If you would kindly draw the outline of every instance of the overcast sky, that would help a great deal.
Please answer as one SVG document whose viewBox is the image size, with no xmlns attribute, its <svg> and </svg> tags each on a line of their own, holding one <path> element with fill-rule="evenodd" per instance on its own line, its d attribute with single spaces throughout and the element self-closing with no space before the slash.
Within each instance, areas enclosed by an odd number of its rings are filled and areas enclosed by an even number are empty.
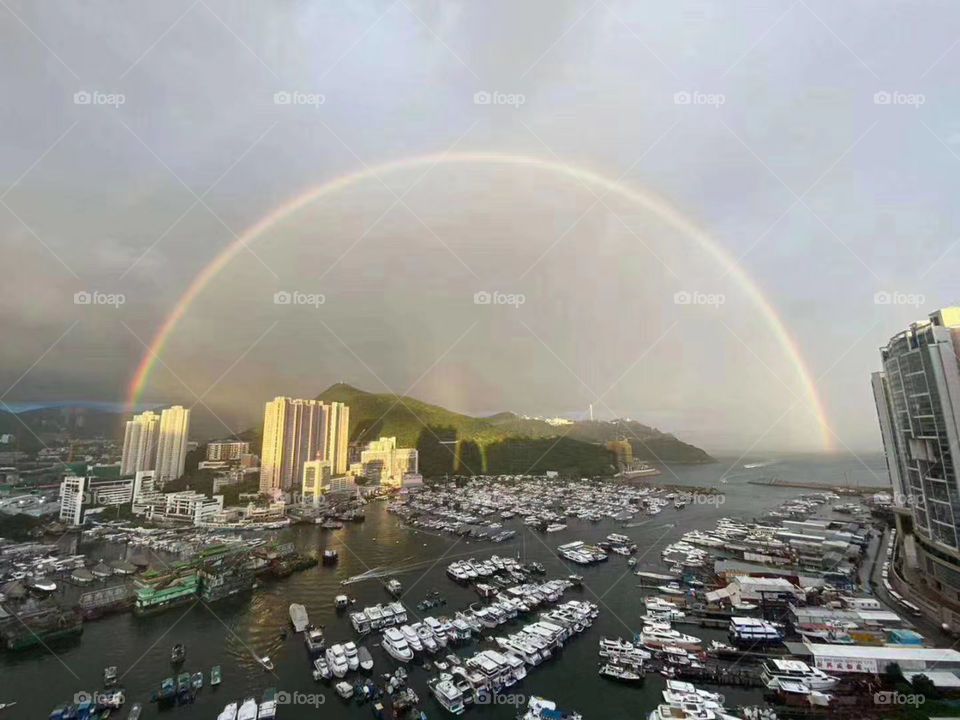
<svg viewBox="0 0 960 720">
<path fill-rule="evenodd" d="M 237 430 L 259 421 L 264 400 L 279 394 L 310 396 L 341 379 L 372 391 L 402 392 L 470 413 L 583 414 L 635 417 L 711 450 L 818 450 L 825 443 L 859 452 L 880 448 L 868 376 L 879 364 L 877 348 L 907 323 L 957 299 L 958 236 L 960 7 L 951 2 L 624 2 L 614 1 L 435 2 L 245 3 L 208 0 L 123 4 L 5 0 L 1 9 L 0 240 L 2 244 L 3 402 L 123 401 L 144 349 L 197 273 L 250 225 L 309 187 L 382 163 L 430 153 L 448 153 L 448 161 L 380 172 L 306 206 L 258 236 L 199 295 L 163 350 L 141 400 L 190 404 Z M 823 432 L 795 365 L 753 297 L 713 253 L 652 211 L 591 182 L 528 164 L 453 162 L 457 153 L 503 153 L 580 167 L 668 202 L 734 258 L 785 322 L 822 398 L 830 429 Z M 276 305 L 276 291 L 323 294 L 323 306 Z M 74 303 L 82 291 L 123 295 L 122 306 Z M 478 290 L 522 296 L 522 304 L 474 304 Z"/>
</svg>

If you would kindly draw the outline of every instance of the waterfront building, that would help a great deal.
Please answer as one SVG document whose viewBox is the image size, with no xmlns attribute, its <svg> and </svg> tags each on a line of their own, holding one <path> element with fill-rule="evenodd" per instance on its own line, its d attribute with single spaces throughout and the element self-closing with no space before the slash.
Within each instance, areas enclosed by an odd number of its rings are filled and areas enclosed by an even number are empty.
<svg viewBox="0 0 960 720">
<path fill-rule="evenodd" d="M 174 522 L 188 522 L 194 525 L 200 525 L 211 523 L 223 509 L 223 495 L 217 495 L 211 498 L 203 494 L 191 490 L 161 494 L 159 498 L 153 498 L 147 505 L 147 519 Z"/>
<path fill-rule="evenodd" d="M 902 563 L 895 563 L 894 580 L 900 571 L 910 576 L 908 584 L 920 584 L 921 594 L 931 594 L 935 600 L 930 606 L 938 606 L 939 620 L 960 628 L 960 482 L 957 465 L 960 456 L 960 307 L 948 307 L 931 313 L 927 320 L 915 322 L 892 338 L 881 350 L 882 370 L 872 375 L 872 383 L 887 463 L 893 489 Z"/>
<path fill-rule="evenodd" d="M 157 432 L 160 421 L 160 416 L 150 410 L 134 416 L 132 420 L 126 422 L 121 463 L 121 475 L 132 475 L 141 470 L 152 470 L 155 466 L 157 443 Z"/>
<path fill-rule="evenodd" d="M 263 440 L 261 456 L 260 491 L 264 494 L 295 490 L 302 480 L 304 463 L 319 459 L 329 461 L 333 473 L 340 474 L 346 471 L 349 424 L 349 408 L 342 403 L 278 397 L 265 405 Z"/>
<path fill-rule="evenodd" d="M 190 416 L 190 410 L 178 405 L 162 410 L 160 421 L 156 463 L 157 480 L 161 485 L 165 482 L 179 478 L 183 475 L 188 444 L 188 439 Z"/>
<path fill-rule="evenodd" d="M 301 490 L 303 503 L 312 505 L 315 507 L 319 505 L 326 490 L 329 486 L 329 482 L 332 472 L 330 461 L 317 459 L 304 463 Z"/>
<path fill-rule="evenodd" d="M 396 437 L 381 437 L 377 440 L 369 443 L 361 453 L 361 464 L 363 468 L 363 475 L 373 484 L 378 484 L 385 487 L 393 487 L 398 488 L 402 486 L 404 475 L 418 473 L 418 450 L 411 448 L 398 448 Z"/>
<path fill-rule="evenodd" d="M 60 506 L 59 517 L 61 521 L 74 525 L 82 524 L 84 510 L 100 507 L 129 504 L 133 500 L 135 480 L 130 478 L 105 477 L 89 474 L 85 476 L 67 476 L 62 480 L 60 490 Z"/>
<path fill-rule="evenodd" d="M 227 440 L 218 440 L 207 443 L 206 452 L 206 460 L 211 461 L 232 462 L 241 460 L 243 456 L 250 453 L 250 442 Z"/>
</svg>

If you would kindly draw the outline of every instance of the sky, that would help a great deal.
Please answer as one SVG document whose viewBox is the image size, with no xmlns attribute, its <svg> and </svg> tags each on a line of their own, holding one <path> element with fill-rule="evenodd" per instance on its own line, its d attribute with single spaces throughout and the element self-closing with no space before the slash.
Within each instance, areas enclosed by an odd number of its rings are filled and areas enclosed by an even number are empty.
<svg viewBox="0 0 960 720">
<path fill-rule="evenodd" d="M 39 402 L 124 402 L 145 352 L 157 355 L 137 402 L 185 404 L 224 435 L 260 422 L 264 402 L 276 395 L 311 397 L 340 380 L 374 392 L 402 393 L 474 415 L 505 411 L 546 416 L 632 417 L 715 452 L 874 451 L 881 446 L 868 379 L 888 338 L 936 308 L 957 303 L 957 188 L 960 177 L 960 89 L 952 80 L 960 54 L 960 7 L 948 2 L 618 2 L 614 1 L 250 3 L 182 0 L 134 5 L 6 0 L 0 6 L 0 88 L 0 246 L 6 267 L 0 293 L 3 334 L 0 399 L 8 408 Z M 197 292 L 160 347 L 154 337 L 203 269 L 233 243 L 237 251 Z M 356 176 L 269 223 L 262 219 L 305 192 L 347 175 Z"/>
</svg>

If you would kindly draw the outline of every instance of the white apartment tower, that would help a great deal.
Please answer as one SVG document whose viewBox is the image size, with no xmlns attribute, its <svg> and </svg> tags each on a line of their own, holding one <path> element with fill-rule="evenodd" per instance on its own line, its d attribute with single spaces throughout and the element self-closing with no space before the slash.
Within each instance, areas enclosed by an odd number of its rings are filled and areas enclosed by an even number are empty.
<svg viewBox="0 0 960 720">
<path fill-rule="evenodd" d="M 156 467 L 156 480 L 162 486 L 165 482 L 179 478 L 183 475 L 188 441 L 190 414 L 190 410 L 178 405 L 162 411 L 160 419 L 159 438 L 157 446 Z"/>
<path fill-rule="evenodd" d="M 121 475 L 132 475 L 144 470 L 151 470 L 155 467 L 157 444 L 157 430 L 160 420 L 160 416 L 153 412 L 147 411 L 135 416 L 126 423 L 121 464 Z"/>
</svg>

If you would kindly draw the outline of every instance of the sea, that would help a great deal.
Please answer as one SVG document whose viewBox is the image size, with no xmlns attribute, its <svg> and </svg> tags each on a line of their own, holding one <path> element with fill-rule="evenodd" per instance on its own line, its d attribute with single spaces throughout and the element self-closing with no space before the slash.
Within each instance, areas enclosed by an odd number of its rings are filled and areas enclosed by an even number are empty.
<svg viewBox="0 0 960 720">
<path fill-rule="evenodd" d="M 357 608 L 391 600 L 381 580 L 373 579 L 342 586 L 340 581 L 370 571 L 395 571 L 404 588 L 402 600 L 412 617 L 450 614 L 479 601 L 475 592 L 451 581 L 444 570 L 455 559 L 510 555 L 544 564 L 547 578 L 583 574 L 583 588 L 568 591 L 564 599 L 588 599 L 600 606 L 600 615 L 591 628 L 570 640 L 559 655 L 528 671 L 527 677 L 488 705 L 467 707 L 467 718 L 516 718 L 531 694 L 552 699 L 563 709 L 581 712 L 585 718 L 644 718 L 660 701 L 664 680 L 650 673 L 640 685 L 623 685 L 598 676 L 598 641 L 603 637 L 631 638 L 642 627 L 643 596 L 656 590 L 642 589 L 623 557 L 616 555 L 598 566 L 580 567 L 558 557 L 556 546 L 573 540 L 598 541 L 611 532 L 627 533 L 637 545 L 638 570 L 665 571 L 659 551 L 689 529 L 711 529 L 721 516 L 753 520 L 785 501 L 815 490 L 753 484 L 774 477 L 786 482 L 869 487 L 888 484 L 883 456 L 854 455 L 724 458 L 707 465 L 672 465 L 650 483 L 716 487 L 721 493 L 710 503 L 690 503 L 680 511 L 669 506 L 656 516 L 638 516 L 626 526 L 613 520 L 596 523 L 570 519 L 566 530 L 547 534 L 529 529 L 514 518 L 503 525 L 517 530 L 517 537 L 500 544 L 409 529 L 380 502 L 369 503 L 365 522 L 349 524 L 340 531 L 302 525 L 275 532 L 276 538 L 293 541 L 301 551 L 338 550 L 337 566 L 317 566 L 284 579 L 264 581 L 253 593 L 213 603 L 177 607 L 147 618 L 123 613 L 86 623 L 80 638 L 15 653 L 0 651 L 0 702 L 18 703 L 0 712 L 0 718 L 47 718 L 54 707 L 101 687 L 104 667 L 118 666 L 127 704 L 110 718 L 125 718 L 133 702 L 143 703 L 142 718 L 215 719 L 226 704 L 252 697 L 259 701 L 265 688 L 275 688 L 286 703 L 278 707 L 277 718 L 370 718 L 371 706 L 342 700 L 327 681 L 315 682 L 303 639 L 290 629 L 289 604 L 303 603 L 313 624 L 323 625 L 327 644 L 356 639 L 346 613 L 334 610 L 334 596 L 343 592 L 357 599 Z M 171 675 L 170 649 L 178 641 L 187 647 L 183 672 L 203 671 L 205 684 L 193 703 L 162 710 L 149 700 L 161 681 Z M 437 673 L 424 671 L 417 660 L 409 666 L 410 684 L 420 697 L 420 709 L 431 719 L 448 715 L 427 690 L 426 680 Z M 110 559 L 143 553 L 143 549 L 99 542 L 64 549 Z M 368 675 L 378 680 L 399 665 L 379 647 L 379 633 L 359 641 L 370 650 L 376 664 Z M 712 687 L 725 695 L 727 708 L 760 702 L 760 691 Z M 681 630 L 709 640 L 724 639 L 724 631 L 681 626 Z M 436 591 L 446 604 L 433 610 L 417 611 L 417 603 Z M 456 650 L 463 657 L 495 644 L 476 640 Z M 218 687 L 209 687 L 209 672 L 214 664 L 222 667 L 223 681 Z M 275 662 L 274 672 L 267 672 L 255 659 L 266 654 Z M 504 635 L 520 627 L 523 619 L 503 628 Z M 347 679 L 360 680 L 362 674 L 352 673 Z"/>
</svg>

